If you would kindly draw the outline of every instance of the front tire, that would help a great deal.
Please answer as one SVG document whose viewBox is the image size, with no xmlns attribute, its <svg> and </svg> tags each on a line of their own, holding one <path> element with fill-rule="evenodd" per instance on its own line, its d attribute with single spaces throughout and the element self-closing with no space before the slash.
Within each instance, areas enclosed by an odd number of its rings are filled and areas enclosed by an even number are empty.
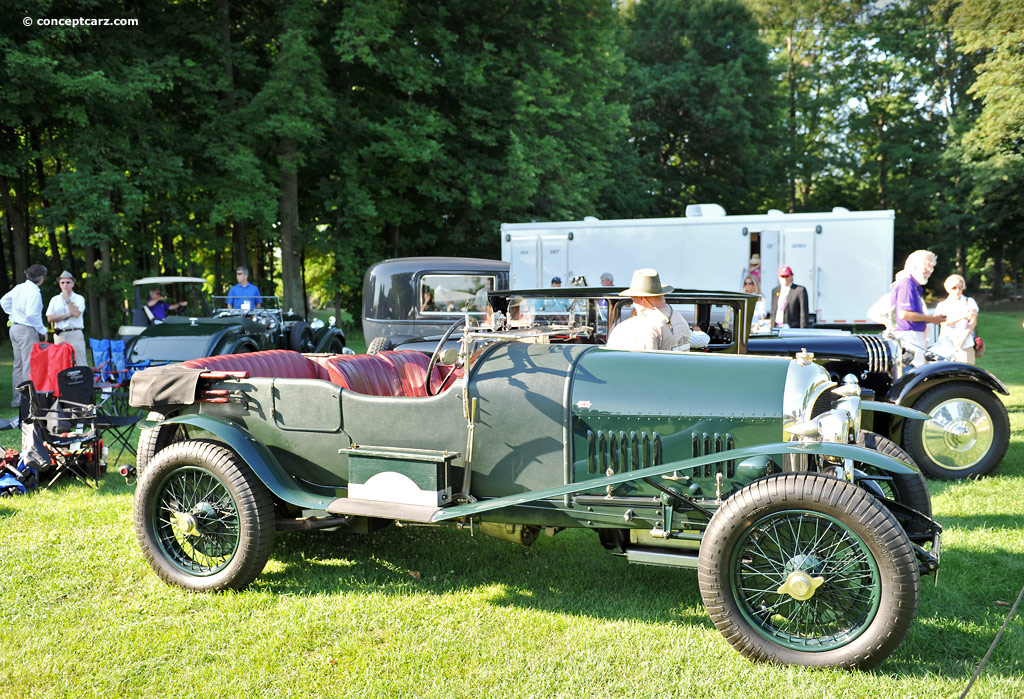
<svg viewBox="0 0 1024 699">
<path fill-rule="evenodd" d="M 309 353 L 314 351 L 316 342 L 315 334 L 310 325 L 304 321 L 299 321 L 294 324 L 289 331 L 288 348 L 294 351 L 305 353 Z"/>
<path fill-rule="evenodd" d="M 931 415 L 931 420 L 906 420 L 903 432 L 903 445 L 927 476 L 946 480 L 981 477 L 988 474 L 1000 463 L 1008 448 L 1010 431 L 1008 415 L 1005 406 L 992 392 L 976 384 L 965 382 L 952 382 L 939 385 L 925 392 L 911 407 Z"/>
<path fill-rule="evenodd" d="M 897 520 L 873 496 L 854 485 L 826 475 L 811 473 L 787 473 L 753 482 L 728 499 L 713 517 L 700 545 L 698 576 L 702 598 L 715 625 L 737 651 L 754 660 L 808 666 L 870 669 L 885 660 L 903 640 L 916 614 L 920 584 L 917 561 L 911 544 Z"/>
<path fill-rule="evenodd" d="M 272 551 L 275 529 L 274 507 L 269 491 L 233 451 L 217 443 L 193 440 L 172 444 L 158 453 L 141 476 L 135 496 L 134 521 L 137 538 L 147 562 L 163 581 L 193 591 L 207 591 L 245 588 L 263 569 Z"/>
</svg>

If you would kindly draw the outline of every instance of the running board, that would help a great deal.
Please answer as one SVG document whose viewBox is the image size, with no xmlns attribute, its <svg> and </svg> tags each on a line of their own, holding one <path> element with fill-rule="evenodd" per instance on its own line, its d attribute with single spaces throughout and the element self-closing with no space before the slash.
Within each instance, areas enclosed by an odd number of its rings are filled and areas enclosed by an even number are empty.
<svg viewBox="0 0 1024 699">
<path fill-rule="evenodd" d="M 327 505 L 326 511 L 331 514 L 362 516 L 422 523 L 429 523 L 440 508 L 430 506 L 388 502 L 350 498 L 337 498 Z"/>
<path fill-rule="evenodd" d="M 698 555 L 696 551 L 690 552 L 679 550 L 672 550 L 649 548 L 630 548 L 625 550 L 625 555 L 629 563 L 675 567 L 693 569 L 698 568 Z"/>
</svg>

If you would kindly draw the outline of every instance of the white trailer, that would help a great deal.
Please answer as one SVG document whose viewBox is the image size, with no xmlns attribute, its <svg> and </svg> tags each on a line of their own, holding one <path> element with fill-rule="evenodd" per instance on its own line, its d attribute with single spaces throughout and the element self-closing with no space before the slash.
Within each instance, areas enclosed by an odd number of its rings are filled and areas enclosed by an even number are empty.
<svg viewBox="0 0 1024 699">
<path fill-rule="evenodd" d="M 852 212 L 840 207 L 829 212 L 789 214 L 774 210 L 762 215 L 727 215 L 720 205 L 688 205 L 685 218 L 602 220 L 587 216 L 583 221 L 511 223 L 501 225 L 501 259 L 510 263 L 510 289 L 548 287 L 553 277 L 560 277 L 566 285 L 571 278 L 582 276 L 594 287 L 603 272 L 613 273 L 616 285 L 627 285 L 634 270 L 644 267 L 658 268 L 663 282 L 684 289 L 740 291 L 750 257 L 757 252 L 762 260 L 762 294 L 770 304 L 770 291 L 778 285 L 777 268 L 784 264 L 792 268 L 795 282 L 807 288 L 812 312 L 818 326 L 845 326 L 870 324 L 865 312 L 889 287 L 892 280 L 894 210 Z"/>
</svg>

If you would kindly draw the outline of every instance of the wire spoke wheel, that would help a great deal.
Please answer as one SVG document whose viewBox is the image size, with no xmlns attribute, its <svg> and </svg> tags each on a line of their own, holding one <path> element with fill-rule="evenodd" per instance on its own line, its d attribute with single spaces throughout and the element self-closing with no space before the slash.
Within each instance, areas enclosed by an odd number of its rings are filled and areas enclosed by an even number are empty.
<svg viewBox="0 0 1024 699">
<path fill-rule="evenodd" d="M 810 511 L 789 511 L 769 515 L 751 526 L 740 540 L 732 558 L 731 567 L 737 604 L 749 623 L 766 637 L 785 647 L 800 650 L 827 650 L 845 645 L 865 630 L 878 609 L 881 587 L 879 571 L 864 542 L 838 520 Z"/>
<path fill-rule="evenodd" d="M 157 489 L 157 502 L 154 512 L 154 528 L 158 534 L 158 543 L 170 562 L 189 574 L 203 576 L 215 573 L 223 569 L 237 549 L 240 538 L 240 523 L 237 505 L 225 486 L 209 472 L 190 467 L 184 467 L 171 472 Z"/>
<path fill-rule="evenodd" d="M 269 558 L 272 549 L 276 524 L 272 497 L 264 484 L 232 450 L 219 443 L 203 440 L 173 442 L 157 453 L 140 478 L 135 498 L 135 528 L 140 547 L 153 570 L 166 582 L 197 591 L 242 589 L 258 576 Z"/>
<path fill-rule="evenodd" d="M 716 627 L 736 650 L 754 660 L 821 667 L 872 668 L 894 651 L 908 631 L 916 613 L 920 584 L 917 561 L 912 545 L 896 518 L 873 495 L 855 485 L 824 474 L 802 472 L 781 474 L 755 481 L 727 499 L 714 515 L 701 542 L 698 575 L 702 598 Z"/>
</svg>

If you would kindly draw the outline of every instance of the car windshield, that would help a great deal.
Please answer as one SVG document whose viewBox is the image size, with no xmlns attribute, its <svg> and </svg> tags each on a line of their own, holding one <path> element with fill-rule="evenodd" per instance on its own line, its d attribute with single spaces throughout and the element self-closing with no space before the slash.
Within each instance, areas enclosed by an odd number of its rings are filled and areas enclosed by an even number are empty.
<svg viewBox="0 0 1024 699">
<path fill-rule="evenodd" d="M 143 305 L 151 298 L 152 290 L 160 290 L 162 299 L 169 305 L 183 304 L 180 308 L 175 310 L 179 315 L 202 316 L 209 316 L 213 311 L 210 298 L 204 290 L 204 284 L 196 282 L 176 281 L 169 281 L 162 283 L 137 284 L 138 297 Z"/>
<path fill-rule="evenodd" d="M 226 315 L 241 314 L 247 311 L 259 309 L 274 311 L 280 311 L 280 301 L 278 297 L 273 295 L 263 295 L 258 297 L 244 298 L 233 298 L 229 301 L 227 295 L 218 295 L 212 297 L 215 314 L 219 316 Z"/>
</svg>

